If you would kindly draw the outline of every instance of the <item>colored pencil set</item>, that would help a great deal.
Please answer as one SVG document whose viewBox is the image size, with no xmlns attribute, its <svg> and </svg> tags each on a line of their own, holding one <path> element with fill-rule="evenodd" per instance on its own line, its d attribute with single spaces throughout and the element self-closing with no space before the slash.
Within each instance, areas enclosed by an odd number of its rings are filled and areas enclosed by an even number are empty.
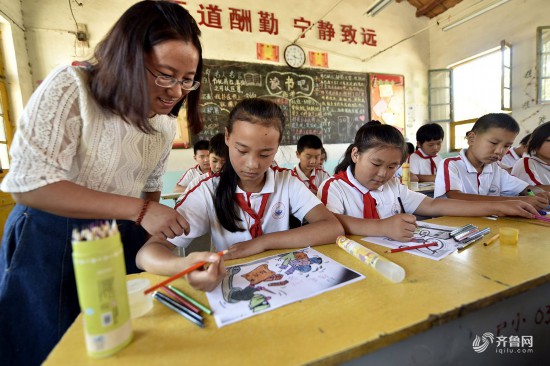
<svg viewBox="0 0 550 366">
<path fill-rule="evenodd" d="M 456 229 L 451 232 L 450 235 L 454 240 L 458 242 L 457 249 L 461 250 L 464 249 L 471 244 L 481 239 L 482 237 L 490 232 L 490 228 L 479 229 L 476 225 L 468 224 L 464 226 Z"/>
<path fill-rule="evenodd" d="M 204 327 L 204 318 L 201 314 L 201 311 L 209 315 L 212 314 L 212 310 L 192 298 L 173 286 L 163 286 L 162 289 L 165 292 L 155 291 L 152 296 L 159 302 L 188 320 L 200 327 Z"/>
</svg>

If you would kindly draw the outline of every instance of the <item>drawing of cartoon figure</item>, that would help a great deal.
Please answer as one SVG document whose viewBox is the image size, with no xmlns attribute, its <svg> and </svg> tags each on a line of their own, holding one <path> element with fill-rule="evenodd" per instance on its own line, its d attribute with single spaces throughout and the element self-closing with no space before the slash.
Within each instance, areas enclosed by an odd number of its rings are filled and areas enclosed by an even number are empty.
<svg viewBox="0 0 550 366">
<path fill-rule="evenodd" d="M 257 293 L 257 292 L 262 290 L 273 293 L 273 292 L 261 286 L 256 286 L 259 282 L 277 281 L 283 278 L 283 274 L 277 274 L 273 271 L 269 269 L 267 264 L 262 264 L 248 273 L 242 275 L 242 277 L 249 281 L 250 285 L 244 288 L 236 287 L 233 286 L 233 280 L 235 275 L 240 272 L 241 267 L 237 266 L 229 268 L 229 275 L 222 280 L 222 293 L 224 300 L 230 303 L 236 303 L 240 301 L 250 301 L 249 308 L 255 312 L 269 307 L 269 302 L 267 301 L 271 298 Z"/>
<path fill-rule="evenodd" d="M 321 264 L 323 260 L 319 257 L 315 257 L 309 258 L 306 252 L 298 251 L 289 253 L 280 257 L 284 262 L 278 267 L 281 269 L 285 269 L 291 266 L 285 273 L 289 275 L 293 273 L 297 270 L 303 273 L 309 272 L 312 269 L 311 264 Z"/>
<path fill-rule="evenodd" d="M 253 312 L 258 312 L 266 309 L 270 307 L 270 306 L 269 302 L 270 298 L 256 292 L 250 300 L 249 307 Z"/>
</svg>

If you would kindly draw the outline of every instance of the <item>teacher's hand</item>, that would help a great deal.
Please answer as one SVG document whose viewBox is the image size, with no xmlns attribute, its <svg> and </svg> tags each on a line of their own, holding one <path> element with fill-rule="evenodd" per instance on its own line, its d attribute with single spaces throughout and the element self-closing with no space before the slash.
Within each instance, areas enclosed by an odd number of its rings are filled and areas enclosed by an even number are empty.
<svg viewBox="0 0 550 366">
<path fill-rule="evenodd" d="M 189 225 L 183 216 L 182 216 L 174 209 L 153 201 L 150 201 L 146 211 L 141 221 L 141 226 L 150 234 L 154 236 L 160 236 L 166 238 L 173 238 L 180 235 L 189 233 Z"/>
</svg>

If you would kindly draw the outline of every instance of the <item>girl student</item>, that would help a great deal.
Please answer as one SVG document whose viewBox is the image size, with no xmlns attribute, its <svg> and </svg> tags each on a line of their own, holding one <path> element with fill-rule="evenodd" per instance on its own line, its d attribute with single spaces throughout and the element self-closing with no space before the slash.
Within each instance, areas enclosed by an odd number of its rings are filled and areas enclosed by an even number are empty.
<svg viewBox="0 0 550 366">
<path fill-rule="evenodd" d="M 550 191 L 550 122 L 547 122 L 535 128 L 527 145 L 527 151 L 530 156 L 521 158 L 513 165 L 512 174 L 517 177 L 528 183 L 546 191 Z"/>
<path fill-rule="evenodd" d="M 87 67 L 62 66 L 51 72 L 32 95 L 20 119 L 11 149 L 12 160 L 10 170 L 0 185 L 3 191 L 12 193 L 16 203 L 5 225 L 0 258 L 0 353 L 4 365 L 37 365 L 42 362 L 80 312 L 71 254 L 71 230 L 92 224 L 99 219 L 116 219 L 121 233 L 128 273 L 136 272 L 135 255 L 149 234 L 173 237 L 188 230 L 188 223 L 176 211 L 159 203 L 163 174 L 177 128 L 176 117 L 184 101 L 191 127 L 196 131 L 201 129 L 199 114 L 199 90 L 202 68 L 202 56 L 199 27 L 189 13 L 180 5 L 166 1 L 142 1 L 134 4 L 122 15 L 95 49 L 93 58 L 87 62 Z M 210 253 L 201 253 L 188 260 L 213 260 Z"/>
<path fill-rule="evenodd" d="M 428 216 L 444 215 L 455 216 L 517 215 L 531 218 L 538 213 L 529 203 L 518 201 L 483 203 L 454 200 L 434 199 L 410 190 L 394 177 L 395 170 L 405 161 L 407 155 L 403 136 L 396 128 L 390 125 L 362 126 L 356 133 L 354 143 L 349 146 L 341 163 L 336 167 L 334 176 L 323 182 L 318 191 L 318 195 L 323 203 L 335 214 L 342 224 L 347 234 L 375 236 L 386 236 L 399 241 L 410 241 L 416 228 L 416 219 L 413 214 Z"/>
<path fill-rule="evenodd" d="M 231 112 L 225 131 L 225 140 L 229 150 L 229 158 L 219 174 L 205 178 L 186 192 L 175 209 L 189 221 L 190 233 L 169 240 L 155 235 L 139 250 L 136 261 L 139 267 L 149 272 L 165 275 L 173 275 L 186 266 L 186 258 L 177 257 L 173 252 L 174 246 L 187 246 L 192 239 L 211 231 L 212 242 L 218 251 L 227 250 L 226 259 L 241 258 L 271 249 L 294 248 L 334 242 L 337 236 L 343 234 L 342 226 L 309 189 L 287 169 L 282 169 L 271 165 L 282 137 L 285 118 L 280 108 L 273 102 L 261 99 L 245 99 L 238 103 Z M 309 225 L 289 230 L 289 217 L 290 213 L 300 220 L 307 219 Z"/>
<path fill-rule="evenodd" d="M 472 201 L 494 201 L 517 200 L 527 201 L 537 209 L 542 210 L 546 208 L 549 202 L 549 194 L 541 189 L 537 189 L 526 182 L 511 175 L 505 170 L 498 166 L 498 162 L 512 145 L 519 131 L 519 124 L 510 116 L 503 113 L 492 113 L 480 117 L 475 123 L 471 131 L 467 134 L 468 148 L 461 151 L 459 156 L 444 159 L 440 164 L 437 172 L 434 193 L 434 197 L 444 196 L 451 198 Z M 529 190 L 536 191 L 536 196 L 528 196 Z"/>
</svg>

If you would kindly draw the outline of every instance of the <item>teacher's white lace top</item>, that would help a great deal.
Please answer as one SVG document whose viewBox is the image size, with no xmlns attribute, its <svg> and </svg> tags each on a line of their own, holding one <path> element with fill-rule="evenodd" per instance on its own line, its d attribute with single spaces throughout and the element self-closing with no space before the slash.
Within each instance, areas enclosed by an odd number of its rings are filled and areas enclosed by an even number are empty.
<svg viewBox="0 0 550 366">
<path fill-rule="evenodd" d="M 55 182 L 66 180 L 99 191 L 137 197 L 143 192 L 162 191 L 162 176 L 166 169 L 166 163 L 176 132 L 176 119 L 165 115 L 158 115 L 148 120 L 158 132 L 153 134 L 146 134 L 124 121 L 119 117 L 99 107 L 90 94 L 87 81 L 87 73 L 84 69 L 67 66 L 63 66 L 56 69 L 45 79 L 31 97 L 18 124 L 10 152 L 12 156 L 10 169 L 0 187 L 4 192 L 27 192 Z"/>
</svg>

